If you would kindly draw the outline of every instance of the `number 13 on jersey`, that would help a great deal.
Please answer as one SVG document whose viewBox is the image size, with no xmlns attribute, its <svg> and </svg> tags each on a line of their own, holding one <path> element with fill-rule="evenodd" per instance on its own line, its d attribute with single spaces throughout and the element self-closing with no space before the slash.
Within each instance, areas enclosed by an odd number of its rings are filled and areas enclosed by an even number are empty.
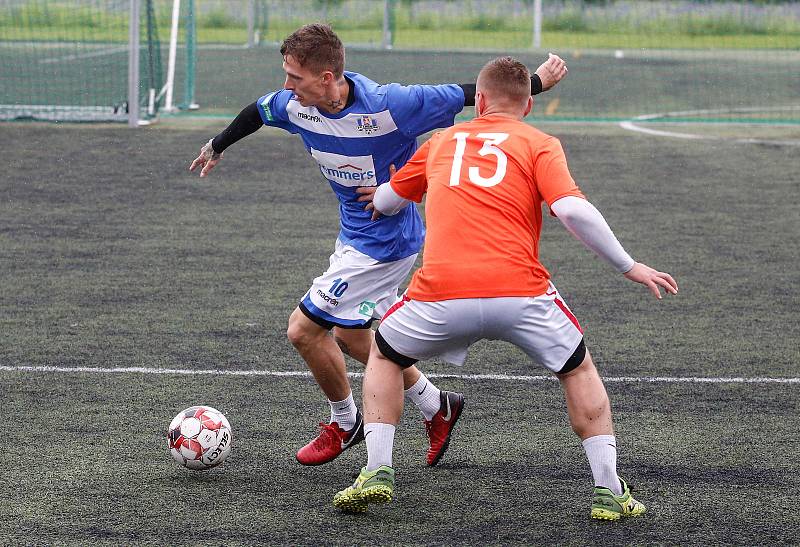
<svg viewBox="0 0 800 547">
<path fill-rule="evenodd" d="M 468 177 L 470 182 L 476 185 L 484 187 L 491 187 L 500 183 L 506 175 L 508 159 L 505 153 L 497 146 L 509 138 L 509 133 L 477 133 L 477 138 L 483 140 L 483 147 L 477 152 L 481 156 L 490 155 L 496 157 L 496 166 L 493 174 L 488 177 L 481 176 L 479 167 L 474 165 L 468 167 Z M 456 132 L 453 136 L 456 143 L 450 179 L 450 186 L 456 186 L 460 185 L 461 172 L 468 139 L 470 134 L 466 132 Z"/>
</svg>

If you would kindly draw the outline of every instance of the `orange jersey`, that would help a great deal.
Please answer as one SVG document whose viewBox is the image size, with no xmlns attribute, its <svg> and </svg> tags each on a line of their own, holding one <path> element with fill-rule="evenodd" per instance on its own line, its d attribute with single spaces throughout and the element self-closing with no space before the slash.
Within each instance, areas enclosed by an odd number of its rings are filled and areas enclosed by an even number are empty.
<svg viewBox="0 0 800 547">
<path fill-rule="evenodd" d="M 570 175 L 563 150 L 558 140 L 520 121 L 494 114 L 458 124 L 431 137 L 391 180 L 392 187 L 399 196 L 417 202 L 427 193 L 425 212 L 427 229 L 422 266 L 414 275 L 408 289 L 408 296 L 414 300 L 431 301 L 465 298 L 516 296 L 537 296 L 546 292 L 550 275 L 538 259 L 539 238 L 542 221 L 542 201 L 550 204 L 564 196 L 584 197 Z"/>
</svg>

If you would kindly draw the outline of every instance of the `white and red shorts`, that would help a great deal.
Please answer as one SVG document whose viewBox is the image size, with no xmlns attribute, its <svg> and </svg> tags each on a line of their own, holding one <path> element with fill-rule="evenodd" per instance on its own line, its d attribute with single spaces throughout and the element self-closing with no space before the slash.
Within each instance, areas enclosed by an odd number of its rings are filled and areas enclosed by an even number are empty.
<svg viewBox="0 0 800 547">
<path fill-rule="evenodd" d="M 469 346 L 481 339 L 507 341 L 522 349 L 532 360 L 554 372 L 560 371 L 579 346 L 583 338 L 582 329 L 554 286 L 551 283 L 545 294 L 534 297 L 503 297 L 458 299 L 430 302 L 411 300 L 406 296 L 389 309 L 378 328 L 380 335 L 390 348 L 402 356 L 417 360 L 439 357 L 450 363 L 462 365 L 466 358 Z"/>
</svg>

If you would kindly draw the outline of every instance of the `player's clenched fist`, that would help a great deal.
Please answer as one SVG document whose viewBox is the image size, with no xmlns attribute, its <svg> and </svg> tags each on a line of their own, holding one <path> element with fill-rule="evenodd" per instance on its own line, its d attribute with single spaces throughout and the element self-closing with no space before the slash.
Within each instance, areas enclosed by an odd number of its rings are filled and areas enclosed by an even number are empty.
<svg viewBox="0 0 800 547">
<path fill-rule="evenodd" d="M 556 85 L 559 81 L 565 77 L 568 71 L 564 60 L 557 55 L 550 53 L 548 60 L 538 67 L 535 72 L 539 77 L 542 83 L 542 91 L 546 91 Z"/>
<path fill-rule="evenodd" d="M 201 149 L 200 155 L 191 163 L 189 170 L 193 171 L 198 167 L 202 167 L 200 173 L 200 177 L 205 177 L 210 170 L 213 169 L 222 157 L 224 153 L 219 153 L 215 152 L 212 146 L 212 138 Z"/>
</svg>

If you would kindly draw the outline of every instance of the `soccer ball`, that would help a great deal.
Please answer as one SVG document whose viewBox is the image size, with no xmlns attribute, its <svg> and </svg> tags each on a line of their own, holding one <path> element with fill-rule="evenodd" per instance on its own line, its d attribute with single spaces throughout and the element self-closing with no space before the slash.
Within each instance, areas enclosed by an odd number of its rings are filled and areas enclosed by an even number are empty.
<svg viewBox="0 0 800 547">
<path fill-rule="evenodd" d="M 230 453 L 232 444 L 232 431 L 229 422 L 221 412 L 209 406 L 193 406 L 179 413 L 170 423 L 167 435 L 169 448 L 172 456 L 178 463 L 192 470 L 204 470 L 218 465 L 224 461 Z"/>
</svg>

